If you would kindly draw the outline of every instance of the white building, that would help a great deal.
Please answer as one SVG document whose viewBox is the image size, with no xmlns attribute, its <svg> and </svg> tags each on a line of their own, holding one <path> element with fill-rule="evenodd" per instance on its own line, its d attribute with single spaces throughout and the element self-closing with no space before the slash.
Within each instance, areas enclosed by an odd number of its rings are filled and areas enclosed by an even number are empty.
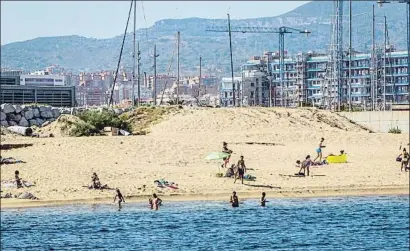
<svg viewBox="0 0 410 251">
<path fill-rule="evenodd" d="M 70 85 L 67 77 L 66 76 L 56 75 L 40 74 L 44 72 L 37 72 L 34 74 L 24 74 L 20 75 L 20 85 L 27 86 L 68 86 Z"/>
<path fill-rule="evenodd" d="M 220 95 L 220 100 L 221 106 L 228 107 L 233 106 L 233 89 L 235 89 L 235 105 L 238 106 L 240 101 L 242 85 L 242 77 L 234 77 L 234 83 L 232 83 L 232 78 L 230 77 L 224 77 L 221 82 Z"/>
</svg>

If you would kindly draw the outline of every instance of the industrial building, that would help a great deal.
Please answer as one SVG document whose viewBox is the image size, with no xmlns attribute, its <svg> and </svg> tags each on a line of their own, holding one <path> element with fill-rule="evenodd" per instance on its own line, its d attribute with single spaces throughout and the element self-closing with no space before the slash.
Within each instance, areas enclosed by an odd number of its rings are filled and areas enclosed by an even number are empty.
<svg viewBox="0 0 410 251">
<path fill-rule="evenodd" d="M 56 75 L 50 75 L 49 72 L 37 72 L 33 74 L 24 74 L 20 71 L 10 70 L 1 70 L 0 81 L 1 86 L 0 91 L 0 103 L 21 104 L 39 103 L 46 104 L 57 107 L 71 107 L 75 106 L 75 88 L 69 84 L 70 82 L 66 76 Z"/>
</svg>

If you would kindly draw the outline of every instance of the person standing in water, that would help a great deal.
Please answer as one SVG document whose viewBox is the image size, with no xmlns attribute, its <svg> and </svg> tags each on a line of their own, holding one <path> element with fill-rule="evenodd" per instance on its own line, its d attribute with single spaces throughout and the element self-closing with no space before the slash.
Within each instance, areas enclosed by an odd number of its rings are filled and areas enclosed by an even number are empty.
<svg viewBox="0 0 410 251">
<path fill-rule="evenodd" d="M 159 199 L 155 193 L 154 193 L 152 197 L 152 198 L 149 199 L 150 208 L 153 210 L 157 210 L 160 208 L 158 207 L 162 205 L 162 200 L 160 198 Z"/>
<path fill-rule="evenodd" d="M 237 196 L 235 191 L 233 191 L 233 193 L 230 199 L 230 204 L 231 202 L 232 207 L 239 207 L 239 200 Z"/>
<path fill-rule="evenodd" d="M 318 148 L 316 149 L 317 155 L 317 156 L 314 160 L 315 163 L 318 158 L 319 158 L 319 162 L 323 161 L 322 160 L 322 148 L 323 148 L 327 147 L 323 145 L 323 143 L 325 139 L 324 138 L 320 138 L 322 139 L 320 140 Z"/>
<path fill-rule="evenodd" d="M 236 181 L 238 178 L 241 179 L 242 185 L 243 183 L 244 175 L 246 171 L 246 166 L 245 164 L 243 155 L 241 155 L 237 165 L 237 176 L 236 174 L 234 183 L 236 183 Z"/>
<path fill-rule="evenodd" d="M 113 203 L 115 203 L 115 202 L 118 197 L 118 203 L 119 207 L 121 207 L 121 203 L 124 202 L 125 204 L 125 200 L 122 194 L 118 188 L 116 188 L 116 195 L 115 195 Z"/>
<path fill-rule="evenodd" d="M 266 201 L 267 203 L 266 198 L 266 193 L 264 192 L 262 192 L 261 202 L 260 200 L 261 204 L 261 206 L 264 207 L 266 206 Z"/>
</svg>

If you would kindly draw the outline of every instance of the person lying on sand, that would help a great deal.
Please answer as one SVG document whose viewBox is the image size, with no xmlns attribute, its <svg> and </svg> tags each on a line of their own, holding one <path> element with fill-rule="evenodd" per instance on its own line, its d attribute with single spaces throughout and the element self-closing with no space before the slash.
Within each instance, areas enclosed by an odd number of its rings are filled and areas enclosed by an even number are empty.
<svg viewBox="0 0 410 251">
<path fill-rule="evenodd" d="M 316 161 L 319 157 L 319 162 L 321 162 L 322 158 L 322 148 L 323 148 L 327 147 L 323 145 L 323 143 L 325 139 L 324 138 L 320 138 L 322 139 L 320 140 L 318 148 L 316 149 L 317 155 L 317 157 L 313 160 Z"/>
<path fill-rule="evenodd" d="M 344 153 L 345 155 L 344 150 L 341 150 L 339 155 L 337 156 L 342 156 Z M 327 156 L 336 156 L 332 153 L 331 153 Z"/>
<path fill-rule="evenodd" d="M 300 160 L 297 160 L 296 162 L 300 167 L 299 173 L 297 174 L 305 176 L 306 174 L 306 170 L 307 172 L 307 176 L 309 176 L 309 171 L 310 167 L 312 164 L 312 162 L 310 158 L 310 155 L 307 155 L 304 161 L 300 162 Z M 302 172 L 303 169 L 303 174 Z"/>
<path fill-rule="evenodd" d="M 160 208 L 158 207 L 162 205 L 162 201 L 155 193 L 151 196 L 153 197 L 149 199 L 150 208 L 153 210 L 157 210 Z"/>
<path fill-rule="evenodd" d="M 116 188 L 116 195 L 115 195 L 113 203 L 115 203 L 115 202 L 118 197 L 118 202 L 120 208 L 121 206 L 121 202 L 124 202 L 125 204 L 125 200 L 122 194 L 118 188 Z"/>
<path fill-rule="evenodd" d="M 228 146 L 226 142 L 223 142 L 223 145 L 222 152 L 229 154 L 229 156 L 224 158 L 223 157 L 224 162 L 225 163 L 221 165 L 222 168 L 226 168 L 227 163 L 229 163 L 230 157 L 230 156 L 233 152 L 232 150 L 228 149 Z"/>
<path fill-rule="evenodd" d="M 260 202 L 262 207 L 265 207 L 266 205 L 267 200 L 266 199 L 266 194 L 267 193 L 263 192 L 262 193 L 261 201 Z"/>
<path fill-rule="evenodd" d="M 233 191 L 233 193 L 231 197 L 230 198 L 230 202 L 233 208 L 234 207 L 239 207 L 239 200 L 237 196 L 235 191 Z"/>
<path fill-rule="evenodd" d="M 401 157 L 401 171 L 403 171 L 403 168 L 407 173 L 408 169 L 407 166 L 409 163 L 409 154 L 406 150 L 406 148 L 403 148 L 403 152 L 396 158 L 400 159 Z"/>
<path fill-rule="evenodd" d="M 234 183 L 236 183 L 236 181 L 239 177 L 240 178 L 243 185 L 244 175 L 246 171 L 246 166 L 244 161 L 244 157 L 241 155 L 237 165 L 237 176 L 236 174 Z"/>
</svg>

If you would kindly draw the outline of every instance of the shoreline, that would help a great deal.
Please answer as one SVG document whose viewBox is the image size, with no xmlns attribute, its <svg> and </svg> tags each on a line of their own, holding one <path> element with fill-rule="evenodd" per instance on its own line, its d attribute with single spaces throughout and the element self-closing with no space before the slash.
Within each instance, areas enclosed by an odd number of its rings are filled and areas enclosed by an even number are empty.
<svg viewBox="0 0 410 251">
<path fill-rule="evenodd" d="M 318 189 L 294 190 L 272 191 L 266 191 L 268 198 L 294 198 L 335 197 L 358 196 L 358 197 L 367 196 L 394 196 L 409 195 L 410 187 L 390 187 L 380 188 L 374 187 L 362 188 Z M 9 199 L 0 199 L 0 209 L 19 209 L 39 207 L 47 207 L 64 206 L 81 205 L 104 204 L 112 204 L 112 197 L 98 197 L 96 198 L 75 199 L 57 200 L 31 200 Z M 228 200 L 231 193 L 211 193 L 207 194 L 177 194 L 159 195 L 165 201 L 181 202 L 198 201 L 217 201 Z M 259 199 L 261 195 L 261 191 L 254 191 L 250 192 L 238 192 L 238 196 L 240 200 L 249 199 Z M 146 202 L 150 196 L 145 195 L 131 195 L 126 197 L 126 203 L 131 202 L 131 203 Z"/>
</svg>

